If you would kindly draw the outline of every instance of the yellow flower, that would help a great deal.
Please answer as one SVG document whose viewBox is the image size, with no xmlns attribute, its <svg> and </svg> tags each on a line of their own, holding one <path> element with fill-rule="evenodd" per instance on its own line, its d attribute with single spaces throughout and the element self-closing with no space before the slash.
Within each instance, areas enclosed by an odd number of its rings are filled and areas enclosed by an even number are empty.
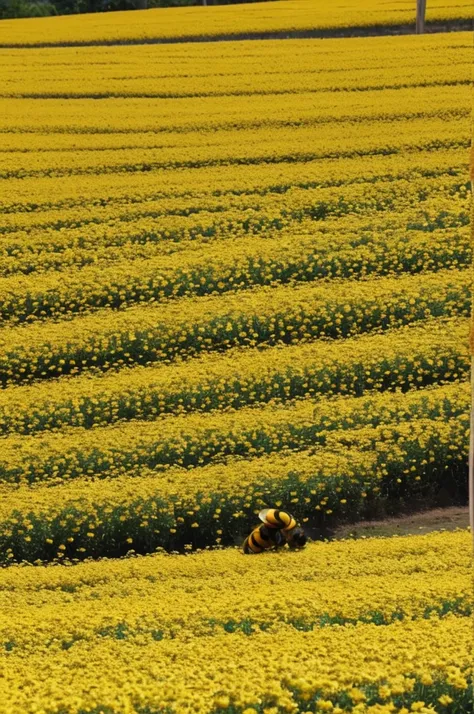
<svg viewBox="0 0 474 714">
<path fill-rule="evenodd" d="M 215 707 L 219 707 L 224 709 L 230 706 L 230 698 L 226 695 L 219 695 L 214 701 L 214 705 Z"/>
<path fill-rule="evenodd" d="M 391 688 L 386 685 L 381 685 L 378 690 L 379 695 L 381 699 L 386 699 L 390 697 L 391 695 Z"/>
<path fill-rule="evenodd" d="M 439 703 L 443 706 L 447 706 L 453 702 L 453 700 L 449 695 L 445 694 L 442 694 L 438 699 Z"/>
<path fill-rule="evenodd" d="M 358 688 L 351 688 L 348 693 L 352 700 L 356 703 L 362 702 L 366 700 L 366 697 L 363 691 Z"/>
</svg>

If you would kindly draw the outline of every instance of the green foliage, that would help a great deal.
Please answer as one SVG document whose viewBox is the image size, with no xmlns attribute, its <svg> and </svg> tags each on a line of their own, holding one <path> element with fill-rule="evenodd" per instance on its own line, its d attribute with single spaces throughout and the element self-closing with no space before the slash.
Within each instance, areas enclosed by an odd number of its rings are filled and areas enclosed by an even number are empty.
<svg viewBox="0 0 474 714">
<path fill-rule="evenodd" d="M 58 10 L 57 6 L 47 0 L 41 0 L 30 2 L 27 0 L 0 0 L 0 19 L 11 18 L 40 17 L 58 14 Z"/>
<path fill-rule="evenodd" d="M 205 3 L 198 0 L 56 0 L 52 2 L 45 0 L 30 1 L 26 0 L 0 0 L 0 19 L 34 17 L 87 13 L 130 10 L 163 7 L 185 7 L 204 4 L 210 5 L 233 4 L 240 2 L 254 2 L 258 0 L 209 0 Z"/>
</svg>

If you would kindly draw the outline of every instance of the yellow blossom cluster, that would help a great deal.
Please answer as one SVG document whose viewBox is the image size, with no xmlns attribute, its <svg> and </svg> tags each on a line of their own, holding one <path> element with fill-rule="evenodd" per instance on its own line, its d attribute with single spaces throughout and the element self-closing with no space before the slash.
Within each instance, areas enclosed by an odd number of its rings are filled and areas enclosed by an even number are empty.
<svg viewBox="0 0 474 714">
<path fill-rule="evenodd" d="M 40 323 L 25 327 L 7 327 L 0 331 L 0 381 L 5 385 L 35 378 L 54 377 L 62 374 L 79 373 L 91 368 L 107 369 L 118 366 L 168 361 L 209 351 L 226 350 L 235 346 L 249 346 L 303 343 L 316 338 L 338 338 L 354 336 L 375 330 L 382 330 L 439 316 L 468 316 L 471 308 L 470 290 L 472 278 L 470 269 L 443 270 L 425 275 L 422 282 L 418 275 L 360 281 L 332 281 L 326 285 L 263 287 L 217 296 L 184 298 L 161 307 L 135 307 L 119 312 L 109 310 L 57 323 Z"/>
<path fill-rule="evenodd" d="M 287 235 L 282 231 L 277 237 L 258 242 L 248 237 L 230 241 L 226 239 L 186 250 L 177 248 L 173 254 L 140 258 L 135 245 L 129 251 L 125 246 L 120 248 L 120 259 L 114 262 L 112 250 L 106 248 L 103 252 L 107 265 L 97 265 L 101 250 L 88 251 L 95 264 L 83 268 L 80 272 L 48 272 L 40 277 L 33 267 L 46 268 L 42 252 L 33 257 L 30 251 L 16 252 L 16 267 L 27 261 L 32 272 L 28 276 L 15 274 L 0 282 L 0 313 L 5 321 L 13 322 L 73 314 L 105 307 L 114 308 L 141 303 L 153 303 L 184 296 L 219 294 L 260 285 L 274 285 L 332 278 L 361 277 L 389 274 L 425 272 L 470 265 L 471 249 L 468 226 L 426 232 L 422 230 L 373 232 L 368 238 L 357 233 L 345 233 L 330 241 L 326 232 L 313 234 L 310 226 L 303 223 L 299 233 Z M 2 265 L 10 272 L 15 265 L 7 256 Z M 74 251 L 76 258 L 84 257 L 84 251 Z M 57 252 L 50 256 L 57 261 Z M 92 241 L 93 230 L 88 236 Z"/>
<path fill-rule="evenodd" d="M 156 555 L 138 559 L 92 562 L 70 567 L 13 567 L 0 572 L 0 630 L 4 648 L 0 689 L 2 703 L 28 714 L 50 710 L 52 705 L 69 714 L 98 709 L 131 713 L 147 708 L 172 712 L 225 713 L 324 712 L 359 714 L 396 714 L 445 712 L 444 707 L 455 700 L 458 711 L 468 712 L 472 702 L 470 535 L 460 531 L 404 538 L 312 544 L 301 553 L 279 552 L 264 558 L 247 558 L 234 549 L 185 556 Z M 288 580 L 299 586 L 288 590 Z"/>
<path fill-rule="evenodd" d="M 328 432 L 324 436 L 325 445 L 298 453 L 284 448 L 275 454 L 244 460 L 235 456 L 219 464 L 152 471 L 139 461 L 147 456 L 139 448 L 126 459 L 113 447 L 81 460 L 80 449 L 63 456 L 59 445 L 48 461 L 34 454 L 35 444 L 30 444 L 30 459 L 23 453 L 24 462 L 13 461 L 3 478 L 17 478 L 28 469 L 25 484 L 3 488 L 0 535 L 5 561 L 37 561 L 122 555 L 131 550 L 143 553 L 162 547 L 169 550 L 231 543 L 244 537 L 260 509 L 271 504 L 278 506 L 286 504 L 297 517 L 323 533 L 338 520 L 373 517 L 389 506 L 392 511 L 418 501 L 425 503 L 444 486 L 461 495 L 465 487 L 468 434 L 468 415 L 454 416 L 445 415 Z M 63 463 L 69 464 L 70 471 L 61 471 Z M 27 481 L 40 481 L 32 488 Z"/>
<path fill-rule="evenodd" d="M 414 5 L 348 0 L 341 5 L 313 0 L 279 1 L 234 7 L 193 8 L 3 22 L 0 31 L 0 174 L 3 189 L 0 228 L 0 601 L 0 714 L 472 714 L 472 572 L 468 531 L 402 538 L 323 542 L 338 523 L 382 516 L 443 498 L 461 501 L 466 497 L 469 414 L 468 320 L 472 288 L 469 185 L 467 176 L 472 38 L 464 32 L 420 36 L 174 43 L 178 38 L 307 33 L 311 36 L 402 29 L 414 20 Z M 265 506 L 288 509 L 315 540 L 304 549 L 246 557 L 239 548 Z M 471 10 L 464 0 L 433 0 L 428 9 L 428 24 L 463 29 Z"/>
<path fill-rule="evenodd" d="M 0 45 L 7 46 L 109 44 L 162 41 L 174 42 L 186 40 L 244 38 L 282 36 L 306 36 L 325 37 L 364 34 L 378 34 L 393 29 L 414 31 L 416 12 L 412 3 L 399 3 L 395 0 L 389 0 L 381 6 L 379 0 L 350 0 L 334 3 L 329 0 L 281 0 L 269 7 L 260 3 L 238 8 L 219 7 L 210 9 L 190 7 L 148 10 L 136 13 L 133 23 L 126 12 L 115 12 L 111 19 L 108 14 L 88 15 L 80 19 L 74 16 L 52 18 L 36 18 L 25 23 L 17 20 L 7 20 L 0 36 Z M 427 8 L 427 22 L 434 27 L 459 29 L 460 25 L 467 29 L 472 16 L 472 8 L 468 0 L 434 0 Z"/>
<path fill-rule="evenodd" d="M 0 392 L 0 426 L 2 432 L 31 433 L 68 426 L 91 428 L 131 419 L 150 420 L 162 415 L 227 409 L 304 397 L 324 397 L 342 395 L 360 396 L 371 390 L 406 389 L 467 379 L 469 368 L 468 337 L 469 323 L 465 318 L 447 319 L 439 318 L 374 335 L 370 334 L 344 340 L 320 341 L 264 349 L 246 348 L 232 349 L 223 354 L 205 354 L 192 360 L 165 365 L 138 366 L 99 374 L 85 372 L 81 375 L 37 382 L 31 385 L 14 385 Z"/>
</svg>

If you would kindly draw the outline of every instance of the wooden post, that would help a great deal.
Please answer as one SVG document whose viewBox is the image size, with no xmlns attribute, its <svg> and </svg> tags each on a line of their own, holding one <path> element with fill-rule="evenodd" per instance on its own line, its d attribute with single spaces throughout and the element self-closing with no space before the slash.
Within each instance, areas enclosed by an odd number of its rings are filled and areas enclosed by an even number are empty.
<svg viewBox="0 0 474 714">
<path fill-rule="evenodd" d="M 417 0 L 416 28 L 416 34 L 424 34 L 425 24 L 426 0 Z"/>
</svg>

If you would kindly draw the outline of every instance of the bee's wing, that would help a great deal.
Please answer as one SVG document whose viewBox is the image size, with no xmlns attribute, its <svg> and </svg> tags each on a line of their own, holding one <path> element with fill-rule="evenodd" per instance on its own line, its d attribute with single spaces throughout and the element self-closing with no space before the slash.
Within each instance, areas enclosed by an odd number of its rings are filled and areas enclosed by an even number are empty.
<svg viewBox="0 0 474 714">
<path fill-rule="evenodd" d="M 266 521 L 266 518 L 267 514 L 270 510 L 271 509 L 267 508 L 259 512 L 259 519 L 264 522 Z"/>
</svg>

